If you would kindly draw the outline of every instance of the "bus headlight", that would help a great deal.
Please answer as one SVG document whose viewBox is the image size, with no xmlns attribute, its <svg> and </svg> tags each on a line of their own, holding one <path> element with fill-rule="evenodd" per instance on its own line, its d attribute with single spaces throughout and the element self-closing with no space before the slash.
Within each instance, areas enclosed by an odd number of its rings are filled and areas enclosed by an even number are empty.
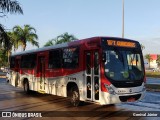
<svg viewBox="0 0 160 120">
<path fill-rule="evenodd" d="M 112 87 L 104 83 L 105 88 L 107 89 L 110 94 L 116 94 Z"/>
</svg>

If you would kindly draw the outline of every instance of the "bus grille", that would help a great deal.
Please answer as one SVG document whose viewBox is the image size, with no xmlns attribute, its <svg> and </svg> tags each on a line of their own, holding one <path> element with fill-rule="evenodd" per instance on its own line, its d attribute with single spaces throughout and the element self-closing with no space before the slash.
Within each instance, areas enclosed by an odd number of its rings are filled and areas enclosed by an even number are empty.
<svg viewBox="0 0 160 120">
<path fill-rule="evenodd" d="M 113 81 L 115 82 L 110 82 L 117 88 L 126 88 L 133 87 L 137 87 L 142 85 L 143 81 L 134 81 L 133 83 L 129 83 L 120 81 L 121 82 L 117 82 Z"/>
</svg>

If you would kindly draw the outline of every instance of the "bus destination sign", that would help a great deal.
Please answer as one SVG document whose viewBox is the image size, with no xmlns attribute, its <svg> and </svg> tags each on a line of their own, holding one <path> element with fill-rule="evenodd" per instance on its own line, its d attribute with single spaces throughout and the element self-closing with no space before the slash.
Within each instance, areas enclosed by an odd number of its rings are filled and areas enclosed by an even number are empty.
<svg viewBox="0 0 160 120">
<path fill-rule="evenodd" d="M 108 45 L 111 46 L 124 47 L 130 47 L 135 48 L 136 47 L 136 43 L 135 42 L 125 41 L 109 40 L 107 40 Z"/>
</svg>

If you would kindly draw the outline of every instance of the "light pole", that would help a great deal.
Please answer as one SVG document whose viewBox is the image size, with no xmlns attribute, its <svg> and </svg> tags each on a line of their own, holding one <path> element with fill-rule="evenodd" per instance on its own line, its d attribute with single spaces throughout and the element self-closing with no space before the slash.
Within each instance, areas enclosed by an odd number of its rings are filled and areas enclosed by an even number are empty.
<svg viewBox="0 0 160 120">
<path fill-rule="evenodd" d="M 122 0 L 122 38 L 124 38 L 124 0 Z"/>
</svg>

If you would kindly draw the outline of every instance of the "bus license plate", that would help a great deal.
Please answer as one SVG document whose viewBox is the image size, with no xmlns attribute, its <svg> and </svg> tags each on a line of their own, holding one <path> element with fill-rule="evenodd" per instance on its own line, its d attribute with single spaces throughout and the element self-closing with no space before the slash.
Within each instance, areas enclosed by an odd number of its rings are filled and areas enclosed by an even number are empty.
<svg viewBox="0 0 160 120">
<path fill-rule="evenodd" d="M 126 101 L 129 102 L 134 102 L 135 100 L 135 98 L 130 98 Z"/>
</svg>

